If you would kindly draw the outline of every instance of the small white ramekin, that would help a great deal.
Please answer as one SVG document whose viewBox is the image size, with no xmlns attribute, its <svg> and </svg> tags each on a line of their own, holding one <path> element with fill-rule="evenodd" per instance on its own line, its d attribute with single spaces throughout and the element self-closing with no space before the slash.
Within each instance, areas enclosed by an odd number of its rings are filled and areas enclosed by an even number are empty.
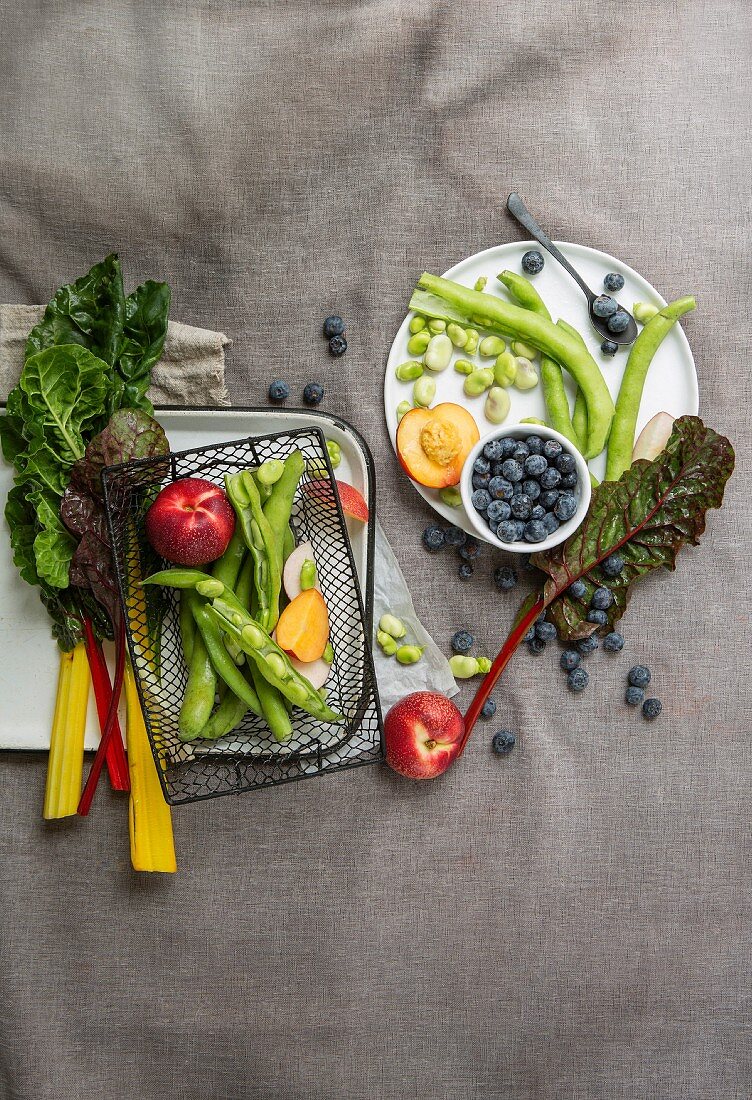
<svg viewBox="0 0 752 1100">
<path fill-rule="evenodd" d="M 550 428 L 532 424 L 516 424 L 509 426 L 500 426 L 480 440 L 470 452 L 464 464 L 460 481 L 462 502 L 471 524 L 480 539 L 510 553 L 530 553 L 549 550 L 563 542 L 579 527 L 586 515 L 591 500 L 591 485 L 588 467 L 582 455 L 567 438 Z M 563 523 L 552 535 L 538 543 L 521 542 L 505 543 L 496 537 L 482 517 L 473 506 L 471 499 L 473 491 L 472 481 L 473 465 L 487 443 L 505 437 L 524 439 L 532 435 L 558 441 L 575 459 L 578 478 L 576 493 L 578 500 L 577 510 L 571 519 Z"/>
</svg>

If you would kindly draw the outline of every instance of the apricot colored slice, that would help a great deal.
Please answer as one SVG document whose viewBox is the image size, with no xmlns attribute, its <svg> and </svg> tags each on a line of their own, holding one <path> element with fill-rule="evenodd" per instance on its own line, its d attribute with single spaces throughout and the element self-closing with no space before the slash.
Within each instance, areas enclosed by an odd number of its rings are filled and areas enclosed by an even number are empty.
<svg viewBox="0 0 752 1100">
<path fill-rule="evenodd" d="M 276 641 L 281 648 L 293 654 L 298 660 L 306 663 L 315 661 L 322 657 L 329 638 L 329 624 L 326 604 L 320 592 L 314 588 L 302 592 L 289 603 L 280 616 L 276 629 Z"/>
<path fill-rule="evenodd" d="M 405 415 L 399 425 L 397 433 L 397 450 L 400 463 L 411 478 L 426 487 L 441 488 L 458 484 L 462 468 L 469 453 L 480 437 L 478 428 L 472 415 L 465 408 L 447 401 L 432 408 L 415 408 Z"/>
</svg>

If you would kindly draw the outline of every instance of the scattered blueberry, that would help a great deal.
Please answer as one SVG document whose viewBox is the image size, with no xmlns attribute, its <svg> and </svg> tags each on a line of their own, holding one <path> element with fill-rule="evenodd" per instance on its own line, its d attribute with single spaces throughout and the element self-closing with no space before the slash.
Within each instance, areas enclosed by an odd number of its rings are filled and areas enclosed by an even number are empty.
<svg viewBox="0 0 752 1100">
<path fill-rule="evenodd" d="M 563 475 L 554 467 L 548 467 L 540 476 L 540 483 L 543 490 L 551 490 L 557 487 L 560 483 Z"/>
<path fill-rule="evenodd" d="M 494 582 L 497 588 L 502 591 L 508 591 L 515 587 L 518 582 L 518 573 L 512 568 L 507 566 L 503 566 L 496 569 L 494 573 Z"/>
<path fill-rule="evenodd" d="M 532 435 L 527 437 L 525 441 L 528 447 L 529 454 L 531 455 L 535 454 L 538 455 L 542 454 L 543 448 L 543 440 L 538 436 Z"/>
<path fill-rule="evenodd" d="M 619 349 L 619 345 L 612 340 L 604 339 L 600 346 L 601 353 L 608 356 L 614 356 Z"/>
<path fill-rule="evenodd" d="M 642 712 L 645 719 L 652 720 L 658 717 L 662 710 L 662 703 L 656 698 L 648 698 L 643 703 L 642 708 Z"/>
<path fill-rule="evenodd" d="M 607 273 L 603 281 L 605 289 L 611 292 L 616 292 L 622 289 L 625 281 L 623 276 L 618 273 Z"/>
<path fill-rule="evenodd" d="M 474 472 L 472 476 L 472 484 L 474 489 L 484 488 L 488 488 L 491 480 L 490 473 L 482 474 L 476 473 Z"/>
<path fill-rule="evenodd" d="M 535 637 L 535 628 L 536 627 L 532 626 L 523 637 L 523 642 L 530 643 Z"/>
<path fill-rule="evenodd" d="M 577 579 L 569 586 L 568 591 L 571 596 L 577 599 L 581 599 L 586 595 L 587 589 L 585 584 L 581 579 Z"/>
<path fill-rule="evenodd" d="M 545 650 L 546 642 L 538 637 L 534 637 L 528 644 L 528 648 L 531 653 L 535 655 L 540 655 Z"/>
<path fill-rule="evenodd" d="M 644 698 L 644 691 L 642 688 L 631 685 L 626 688 L 625 695 L 625 702 L 631 706 L 637 706 L 641 704 Z"/>
<path fill-rule="evenodd" d="M 587 621 L 602 626 L 608 625 L 608 618 L 606 612 L 598 609 L 590 609 L 587 614 Z"/>
<path fill-rule="evenodd" d="M 511 503 L 511 513 L 514 518 L 524 520 L 529 519 L 532 511 L 532 502 L 529 496 L 522 491 L 520 494 L 514 497 Z"/>
<path fill-rule="evenodd" d="M 580 665 L 581 658 L 580 654 L 575 650 L 567 649 L 562 652 L 560 658 L 560 665 L 561 669 L 567 672 L 570 672 Z"/>
<path fill-rule="evenodd" d="M 625 311 L 620 309 L 609 318 L 607 325 L 610 332 L 617 334 L 624 332 L 628 328 L 630 319 L 629 314 Z"/>
<path fill-rule="evenodd" d="M 646 666 L 636 665 L 628 672 L 628 683 L 633 686 L 638 687 L 643 689 L 648 686 L 651 681 L 651 675 L 649 670 Z"/>
<path fill-rule="evenodd" d="M 448 546 L 457 548 L 463 545 L 467 539 L 467 535 L 465 531 L 454 525 L 446 527 L 444 532 L 445 544 Z"/>
<path fill-rule="evenodd" d="M 536 504 L 532 509 L 530 516 L 530 519 L 536 521 L 540 521 L 544 519 L 546 512 L 544 508 L 540 505 Z"/>
<path fill-rule="evenodd" d="M 443 530 L 436 526 L 429 526 L 422 532 L 422 541 L 424 546 L 428 551 L 433 552 L 441 550 L 445 544 L 445 534 Z"/>
<path fill-rule="evenodd" d="M 474 571 L 472 565 L 468 562 L 464 562 L 459 566 L 458 573 L 460 580 L 467 581 L 473 576 Z"/>
<path fill-rule="evenodd" d="M 547 511 L 553 509 L 559 497 L 560 493 L 558 489 L 544 490 L 539 499 L 541 506 Z"/>
<path fill-rule="evenodd" d="M 523 256 L 521 262 L 522 270 L 528 274 L 537 274 L 544 269 L 544 258 L 540 251 L 536 250 L 529 250 Z"/>
<path fill-rule="evenodd" d="M 522 481 L 524 476 L 524 471 L 522 465 L 513 458 L 508 458 L 503 463 L 502 467 L 503 475 L 509 482 L 514 483 Z"/>
<path fill-rule="evenodd" d="M 543 641 L 554 641 L 557 637 L 557 631 L 556 627 L 552 622 L 545 620 L 541 620 L 535 623 L 535 633 L 536 637 Z"/>
<path fill-rule="evenodd" d="M 563 449 L 560 443 L 555 440 L 545 440 L 543 447 L 543 455 L 549 460 L 554 460 L 562 453 Z"/>
<path fill-rule="evenodd" d="M 467 536 L 464 543 L 458 550 L 459 556 L 466 562 L 474 559 L 480 554 L 480 544 L 478 540 L 472 536 Z"/>
<path fill-rule="evenodd" d="M 489 474 L 491 468 L 491 464 L 488 458 L 483 455 L 479 455 L 475 460 L 473 464 L 473 472 L 482 475 Z"/>
<path fill-rule="evenodd" d="M 503 755 L 509 753 L 513 748 L 516 742 L 516 738 L 514 734 L 509 731 L 500 731 L 495 734 L 492 740 L 492 749 L 495 754 Z"/>
<path fill-rule="evenodd" d="M 575 514 L 577 510 L 577 501 L 573 494 L 567 492 L 560 495 L 554 507 L 554 513 L 558 520 L 565 522 L 572 518 Z"/>
<path fill-rule="evenodd" d="M 338 358 L 344 355 L 347 349 L 347 341 L 344 335 L 336 335 L 330 339 L 328 345 L 330 354 L 334 357 Z"/>
<path fill-rule="evenodd" d="M 475 510 L 482 513 L 486 511 L 492 499 L 490 493 L 485 489 L 477 489 L 472 493 L 471 500 L 473 506 Z"/>
<path fill-rule="evenodd" d="M 582 691 L 587 687 L 589 680 L 589 675 L 584 667 L 578 666 L 570 672 L 567 678 L 568 687 L 573 692 L 578 693 Z"/>
<path fill-rule="evenodd" d="M 543 520 L 531 520 L 524 526 L 524 537 L 529 542 L 535 543 L 544 541 L 548 533 L 545 526 L 545 515 Z M 551 516 L 551 513 L 546 514 Z"/>
<path fill-rule="evenodd" d="M 501 459 L 503 455 L 503 448 L 500 440 L 491 440 L 483 447 L 483 455 L 486 460 L 493 461 Z"/>
<path fill-rule="evenodd" d="M 497 707 L 495 702 L 491 699 L 486 700 L 486 701 L 481 709 L 481 717 L 485 719 L 491 718 L 495 715 Z"/>
<path fill-rule="evenodd" d="M 625 642 L 623 635 L 617 630 L 606 635 L 603 641 L 603 649 L 612 652 L 619 652 L 623 649 Z"/>
<path fill-rule="evenodd" d="M 489 492 L 494 499 L 509 501 L 513 498 L 514 492 L 514 488 L 511 482 L 504 477 L 497 476 L 490 479 L 488 486 Z"/>
<path fill-rule="evenodd" d="M 306 405 L 311 406 L 316 406 L 320 404 L 324 396 L 324 389 L 319 383 L 310 383 L 305 386 L 303 393 L 303 400 Z"/>
<path fill-rule="evenodd" d="M 493 499 L 490 503 L 486 511 L 487 520 L 491 524 L 497 524 L 510 518 L 511 512 L 510 505 L 505 501 Z"/>
<path fill-rule="evenodd" d="M 331 315 L 326 318 L 323 325 L 323 333 L 327 341 L 333 337 L 342 335 L 345 330 L 345 325 L 343 319 L 337 315 Z"/>
<path fill-rule="evenodd" d="M 276 380 L 271 383 L 269 387 L 268 396 L 271 401 L 280 402 L 286 400 L 289 396 L 290 391 L 288 386 L 283 380 Z"/>
<path fill-rule="evenodd" d="M 607 558 L 601 563 L 601 568 L 604 574 L 609 577 L 616 577 L 623 571 L 625 564 L 624 558 L 616 552 Z"/>
<path fill-rule="evenodd" d="M 554 512 L 546 512 L 540 522 L 548 537 L 556 532 L 560 526 L 560 522 Z"/>
<path fill-rule="evenodd" d="M 562 475 L 570 474 L 576 470 L 576 462 L 573 456 L 567 452 L 563 452 L 555 461 L 556 468 L 560 471 Z"/>
<path fill-rule="evenodd" d="M 605 294 L 597 296 L 592 304 L 592 310 L 595 316 L 604 319 L 616 314 L 619 308 L 618 302 L 611 296 Z"/>
<path fill-rule="evenodd" d="M 458 630 L 453 636 L 451 640 L 451 647 L 454 653 L 465 654 L 471 650 L 475 642 L 473 635 L 468 630 Z"/>
<path fill-rule="evenodd" d="M 608 588 L 602 587 L 597 587 L 594 592 L 591 599 L 591 606 L 596 609 L 602 610 L 606 610 L 611 607 L 614 602 L 614 597 L 612 593 Z"/>
<path fill-rule="evenodd" d="M 578 650 L 581 654 L 586 656 L 594 652 L 598 647 L 598 639 L 593 635 L 579 640 L 576 644 Z"/>
</svg>

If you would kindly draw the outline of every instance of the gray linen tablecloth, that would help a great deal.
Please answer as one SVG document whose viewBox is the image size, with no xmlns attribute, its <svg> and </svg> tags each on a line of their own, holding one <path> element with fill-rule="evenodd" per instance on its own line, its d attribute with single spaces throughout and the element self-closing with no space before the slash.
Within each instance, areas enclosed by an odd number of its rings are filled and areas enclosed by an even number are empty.
<svg viewBox="0 0 752 1100">
<path fill-rule="evenodd" d="M 461 763 L 433 784 L 412 784 L 379 767 L 181 808 L 174 814 L 180 869 L 177 877 L 142 877 L 130 872 L 124 803 L 102 786 L 90 819 L 49 828 L 39 820 L 46 761 L 33 755 L 0 759 L 0 1094 L 5 1098 L 383 1098 L 508 1097 L 518 1100 L 748 1097 L 750 1093 L 750 837 L 749 408 L 750 5 L 743 1 L 460 3 L 78 3 L 1 1 L 0 301 L 38 302 L 112 249 L 120 251 L 129 282 L 152 274 L 170 280 L 174 317 L 230 335 L 228 380 L 235 403 L 263 403 L 270 378 L 324 382 L 327 408 L 365 432 L 377 457 L 379 510 L 429 630 L 446 644 L 457 626 L 472 626 L 484 651 L 495 651 L 517 603 L 492 591 L 490 553 L 471 585 L 455 584 L 455 562 L 423 554 L 418 537 L 431 514 L 398 471 L 380 415 L 385 355 L 417 274 L 517 234 L 503 213 L 503 197 L 515 186 L 558 236 L 615 252 L 671 297 L 693 289 L 700 305 L 686 326 L 700 375 L 703 414 L 736 441 L 740 458 L 723 513 L 712 513 L 703 547 L 684 553 L 677 570 L 641 586 L 625 620 L 630 658 L 649 662 L 665 714 L 650 726 L 620 705 L 624 661 L 592 661 L 592 685 L 580 699 L 566 695 L 553 660 L 516 657 L 498 689 L 498 723 L 520 733 L 509 759 L 491 757 L 489 724 L 477 730 Z M 344 360 L 329 360 L 319 333 L 321 318 L 335 309 L 349 320 L 350 348 Z"/>
</svg>

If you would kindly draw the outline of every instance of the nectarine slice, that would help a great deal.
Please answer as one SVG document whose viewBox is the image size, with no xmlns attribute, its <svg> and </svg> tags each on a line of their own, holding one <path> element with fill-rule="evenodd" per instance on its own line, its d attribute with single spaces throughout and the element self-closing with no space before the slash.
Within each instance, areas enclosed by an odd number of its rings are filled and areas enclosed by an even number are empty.
<svg viewBox="0 0 752 1100">
<path fill-rule="evenodd" d="M 433 408 L 416 408 L 408 412 L 400 422 L 397 433 L 397 450 L 400 463 L 411 478 L 425 487 L 442 488 L 457 484 L 467 455 L 480 438 L 479 430 L 473 417 L 464 407 L 446 401 Z"/>
<path fill-rule="evenodd" d="M 329 638 L 329 624 L 326 604 L 320 592 L 316 588 L 303 591 L 290 602 L 280 616 L 276 629 L 276 641 L 281 648 L 293 654 L 298 660 L 306 663 L 316 661 L 323 655 Z"/>
</svg>

